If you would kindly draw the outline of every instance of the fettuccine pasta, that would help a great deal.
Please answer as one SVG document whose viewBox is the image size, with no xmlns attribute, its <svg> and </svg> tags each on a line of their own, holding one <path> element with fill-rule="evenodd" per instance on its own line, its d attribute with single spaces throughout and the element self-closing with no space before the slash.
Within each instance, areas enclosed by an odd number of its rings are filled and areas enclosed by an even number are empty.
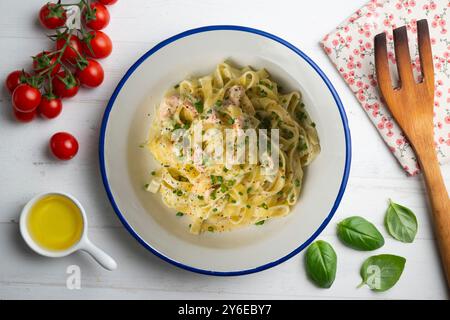
<svg viewBox="0 0 450 320">
<path fill-rule="evenodd" d="M 249 225 L 261 225 L 270 218 L 286 216 L 299 198 L 302 185 L 304 168 L 310 164 L 320 152 L 319 138 L 314 124 L 306 111 L 299 92 L 282 93 L 278 84 L 272 80 L 266 70 L 254 70 L 249 67 L 238 69 L 227 63 L 220 63 L 213 74 L 201 78 L 184 80 L 169 91 L 156 111 L 156 115 L 153 120 L 149 139 L 146 146 L 161 165 L 161 168 L 153 172 L 152 180 L 146 187 L 148 191 L 159 192 L 167 206 L 176 210 L 179 216 L 186 215 L 191 219 L 190 230 L 194 235 L 206 231 L 215 232 L 226 231 Z M 272 129 L 279 129 L 279 145 L 270 144 L 267 153 L 277 151 L 279 166 L 268 175 L 264 170 L 273 169 L 273 162 L 262 157 L 252 164 L 246 156 L 244 163 L 230 165 L 227 161 L 218 162 L 212 155 L 213 146 L 226 146 L 225 131 L 235 132 L 237 137 L 247 129 L 254 129 L 256 133 L 267 132 L 267 137 L 271 137 Z M 189 154 L 177 147 L 175 133 L 181 130 L 191 143 L 198 127 L 202 127 L 203 143 L 194 146 Z M 204 155 L 201 162 L 195 160 L 193 154 L 200 151 Z M 254 145 L 247 137 L 244 141 L 247 149 Z"/>
</svg>

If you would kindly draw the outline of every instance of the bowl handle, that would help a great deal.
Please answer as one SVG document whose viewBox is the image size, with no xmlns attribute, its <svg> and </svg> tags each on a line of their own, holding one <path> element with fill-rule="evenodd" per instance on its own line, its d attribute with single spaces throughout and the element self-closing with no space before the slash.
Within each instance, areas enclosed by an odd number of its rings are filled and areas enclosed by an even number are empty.
<svg viewBox="0 0 450 320">
<path fill-rule="evenodd" d="M 111 271 L 116 269 L 117 268 L 117 264 L 115 260 L 110 256 L 98 247 L 91 242 L 90 240 L 86 239 L 81 249 L 91 255 L 100 265 L 106 269 Z"/>
</svg>

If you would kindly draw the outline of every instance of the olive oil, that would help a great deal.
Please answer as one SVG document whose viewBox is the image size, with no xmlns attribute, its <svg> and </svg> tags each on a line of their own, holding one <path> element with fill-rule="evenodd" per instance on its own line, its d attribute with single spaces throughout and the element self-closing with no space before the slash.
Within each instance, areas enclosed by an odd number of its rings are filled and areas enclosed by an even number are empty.
<svg viewBox="0 0 450 320">
<path fill-rule="evenodd" d="M 44 249 L 55 251 L 63 251 L 70 248 L 78 242 L 82 235 L 84 226 L 82 214 L 79 207 L 70 199 L 62 195 L 52 194 L 44 197 L 38 201 L 33 205 L 29 214 L 27 223 L 29 232 L 35 242 Z"/>
</svg>

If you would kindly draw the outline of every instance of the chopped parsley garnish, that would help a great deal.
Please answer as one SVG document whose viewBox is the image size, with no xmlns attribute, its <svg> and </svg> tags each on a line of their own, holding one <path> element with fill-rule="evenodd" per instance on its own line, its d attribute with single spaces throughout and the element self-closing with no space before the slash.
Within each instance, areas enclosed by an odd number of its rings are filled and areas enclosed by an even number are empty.
<svg viewBox="0 0 450 320">
<path fill-rule="evenodd" d="M 235 119 L 233 118 L 229 118 L 228 120 L 228 124 L 233 125 L 235 123 Z"/>
<path fill-rule="evenodd" d="M 198 101 L 194 103 L 194 106 L 198 113 L 203 113 L 203 108 L 204 110 L 203 103 L 200 101 Z"/>
<path fill-rule="evenodd" d="M 153 176 L 157 175 L 156 174 L 156 171 L 152 171 L 151 174 Z"/>
<path fill-rule="evenodd" d="M 177 196 L 182 196 L 183 194 L 184 193 L 180 190 L 177 190 L 176 193 Z"/>
<path fill-rule="evenodd" d="M 223 170 L 226 174 L 229 170 L 225 167 L 224 166 Z"/>
<path fill-rule="evenodd" d="M 200 200 L 204 200 L 204 196 L 199 195 L 198 198 Z"/>
<path fill-rule="evenodd" d="M 239 191 L 238 194 L 242 196 L 243 196 L 243 193 Z"/>
<path fill-rule="evenodd" d="M 219 209 L 215 208 L 214 207 L 213 212 L 217 212 L 218 210 Z"/>
<path fill-rule="evenodd" d="M 211 196 L 210 196 L 212 200 L 216 200 L 216 190 L 212 192 Z"/>
<path fill-rule="evenodd" d="M 177 89 L 181 86 L 178 84 L 177 84 L 173 87 L 176 89 Z"/>
<path fill-rule="evenodd" d="M 300 183 L 301 184 L 299 179 L 296 179 L 295 181 L 295 185 L 296 187 L 300 187 Z"/>
<path fill-rule="evenodd" d="M 314 129 L 316 126 L 317 125 L 313 122 L 312 121 L 311 125 Z"/>
<path fill-rule="evenodd" d="M 229 180 L 228 182 L 228 186 L 233 186 L 235 184 L 236 180 Z"/>
<path fill-rule="evenodd" d="M 257 226 L 260 226 L 264 224 L 265 222 L 265 220 L 262 220 L 254 224 Z"/>
<path fill-rule="evenodd" d="M 301 111 L 296 114 L 296 115 L 299 120 L 305 120 L 307 117 L 306 113 L 302 111 Z"/>
<path fill-rule="evenodd" d="M 184 213 L 180 212 L 178 212 L 177 211 L 176 216 L 180 217 L 184 216 Z"/>
<path fill-rule="evenodd" d="M 262 203 L 264 204 L 261 204 L 261 208 L 266 209 L 264 210 L 268 210 L 268 205 L 266 203 Z"/>
<path fill-rule="evenodd" d="M 223 104 L 222 100 L 217 100 L 215 104 L 216 106 L 221 107 Z"/>
<path fill-rule="evenodd" d="M 214 227 L 213 226 L 209 226 L 208 229 L 209 232 L 214 232 Z"/>
<path fill-rule="evenodd" d="M 247 194 L 249 194 L 252 190 L 252 189 L 250 186 L 247 190 Z"/>
<path fill-rule="evenodd" d="M 299 150 L 300 151 L 304 151 L 308 149 L 308 147 L 306 143 L 304 143 L 298 146 Z"/>
<path fill-rule="evenodd" d="M 149 185 L 148 183 L 143 186 L 145 187 L 143 188 L 148 189 Z"/>
<path fill-rule="evenodd" d="M 251 205 L 247 204 L 246 207 L 250 209 L 251 207 Z"/>
</svg>

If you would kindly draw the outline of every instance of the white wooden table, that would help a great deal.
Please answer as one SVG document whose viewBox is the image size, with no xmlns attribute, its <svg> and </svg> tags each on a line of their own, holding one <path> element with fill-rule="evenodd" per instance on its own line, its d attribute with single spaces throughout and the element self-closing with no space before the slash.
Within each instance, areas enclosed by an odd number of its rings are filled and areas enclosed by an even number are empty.
<svg viewBox="0 0 450 320">
<path fill-rule="evenodd" d="M 120 0 L 115 6 L 110 7 L 112 20 L 106 31 L 114 41 L 114 53 L 104 63 L 107 78 L 103 86 L 95 90 L 83 90 L 75 99 L 65 102 L 63 114 L 54 121 L 39 120 L 29 124 L 19 124 L 12 119 L 9 94 L 3 88 L 0 99 L 0 231 L 0 298 L 135 299 L 191 298 L 200 299 L 317 299 L 443 299 L 447 298 L 445 284 L 433 238 L 423 184 L 420 177 L 407 178 L 350 92 L 318 45 L 320 38 L 368 0 L 344 1 L 251 0 Z M 260 273 L 241 277 L 221 278 L 198 275 L 173 267 L 154 256 L 136 242 L 121 225 L 107 199 L 100 178 L 97 154 L 100 121 L 106 104 L 115 86 L 128 67 L 145 52 L 163 39 L 187 29 L 212 24 L 237 24 L 261 29 L 282 37 L 302 49 L 316 61 L 333 82 L 343 101 L 351 127 L 353 146 L 352 170 L 346 193 L 335 217 L 320 238 L 332 243 L 338 254 L 339 264 L 336 282 L 330 290 L 318 289 L 307 280 L 303 266 L 303 253 L 277 267 Z M 117 259 L 120 268 L 114 272 L 105 271 L 82 252 L 63 259 L 51 259 L 40 257 L 29 250 L 19 236 L 18 217 L 22 206 L 35 194 L 54 190 L 72 193 L 83 203 L 88 212 L 91 239 Z M 342 245 L 336 237 L 335 230 L 337 221 L 351 215 L 361 215 L 373 221 L 386 237 L 386 245 L 378 252 L 398 254 L 407 258 L 406 268 L 400 282 L 388 293 L 376 294 L 365 288 L 355 289 L 360 282 L 359 269 L 363 260 L 371 254 L 357 252 Z M 51 45 L 37 22 L 37 11 L 47 0 L 2 0 L 0 4 L 0 75 L 3 80 L 9 71 L 29 66 L 30 57 Z M 383 219 L 389 197 L 408 206 L 416 213 L 421 227 L 414 244 L 403 244 L 390 238 L 383 227 Z M 50 135 L 61 130 L 72 132 L 78 137 L 81 149 L 77 157 L 66 163 L 54 160 L 46 147 Z M 77 264 L 81 269 L 81 290 L 66 289 L 66 267 Z M 450 186 L 450 169 L 447 165 L 443 170 Z"/>
</svg>

